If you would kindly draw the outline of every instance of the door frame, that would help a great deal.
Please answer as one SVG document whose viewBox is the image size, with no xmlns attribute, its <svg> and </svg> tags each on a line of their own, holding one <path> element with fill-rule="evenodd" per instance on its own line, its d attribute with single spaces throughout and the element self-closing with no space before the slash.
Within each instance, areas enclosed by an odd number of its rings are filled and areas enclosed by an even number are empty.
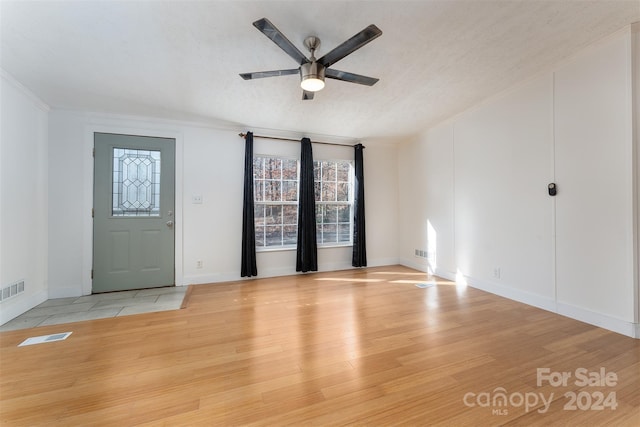
<svg viewBox="0 0 640 427">
<path fill-rule="evenodd" d="M 183 159 L 184 139 L 182 133 L 165 125 L 158 123 L 139 121 L 123 118 L 107 118 L 103 115 L 90 116 L 89 120 L 93 119 L 97 122 L 86 125 L 84 130 L 83 157 L 83 192 L 82 196 L 83 204 L 83 222 L 82 295 L 92 295 L 92 283 L 91 272 L 93 265 L 93 221 L 92 214 L 94 195 L 94 159 L 93 155 L 94 141 L 94 133 L 110 133 L 175 139 L 175 204 L 174 279 L 175 286 L 184 286 L 183 249 Z M 150 127 L 143 127 L 146 123 Z"/>
</svg>

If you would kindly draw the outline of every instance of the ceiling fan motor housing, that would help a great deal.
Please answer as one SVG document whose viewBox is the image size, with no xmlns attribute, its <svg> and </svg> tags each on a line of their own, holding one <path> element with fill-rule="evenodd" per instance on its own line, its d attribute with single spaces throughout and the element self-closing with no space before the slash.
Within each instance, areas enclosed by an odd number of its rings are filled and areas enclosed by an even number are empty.
<svg viewBox="0 0 640 427">
<path fill-rule="evenodd" d="M 302 64 L 300 68 L 301 80 L 313 79 L 324 80 L 325 78 L 325 69 L 322 65 L 315 61 L 303 64 Z"/>
</svg>

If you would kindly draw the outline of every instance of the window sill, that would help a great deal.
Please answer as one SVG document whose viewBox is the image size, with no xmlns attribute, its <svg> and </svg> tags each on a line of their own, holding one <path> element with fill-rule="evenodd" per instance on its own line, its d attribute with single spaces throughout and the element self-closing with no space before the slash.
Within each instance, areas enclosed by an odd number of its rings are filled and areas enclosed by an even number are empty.
<svg viewBox="0 0 640 427">
<path fill-rule="evenodd" d="M 285 247 L 261 248 L 256 248 L 256 253 L 282 252 L 285 251 L 296 251 L 297 248 L 294 246 L 292 247 L 289 246 Z M 318 250 L 325 249 L 343 248 L 347 247 L 351 247 L 354 245 L 351 243 L 347 243 L 343 244 L 336 244 L 317 246 Z"/>
</svg>

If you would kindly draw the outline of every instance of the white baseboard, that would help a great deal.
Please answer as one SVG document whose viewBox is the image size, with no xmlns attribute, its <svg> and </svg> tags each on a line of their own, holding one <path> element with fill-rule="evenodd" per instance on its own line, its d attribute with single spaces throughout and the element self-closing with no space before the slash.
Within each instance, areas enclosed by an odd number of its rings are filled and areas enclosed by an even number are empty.
<svg viewBox="0 0 640 427">
<path fill-rule="evenodd" d="M 629 322 L 582 308 L 558 302 L 557 304 L 558 308 L 557 313 L 567 317 L 587 323 L 596 326 L 634 338 L 640 338 L 640 324 Z"/>
<path fill-rule="evenodd" d="M 419 258 L 411 259 L 407 258 L 403 258 L 400 262 L 401 265 L 420 271 L 427 273 L 429 273 L 429 267 L 428 262 L 424 261 L 419 261 Z M 455 272 L 450 271 L 437 267 L 436 267 L 432 274 L 441 278 L 452 281 L 456 281 L 456 276 Z"/>
<path fill-rule="evenodd" d="M 438 268 L 437 267 L 434 273 L 436 277 L 437 276 L 451 281 L 456 281 L 456 276 L 455 272 L 453 272 Z"/>
<path fill-rule="evenodd" d="M 465 277 L 467 284 L 472 287 L 516 301 L 552 312 L 557 312 L 556 301 L 552 298 L 546 297 L 506 286 L 494 283 L 483 281 L 469 277 Z"/>
<path fill-rule="evenodd" d="M 48 291 L 48 299 L 64 298 L 75 297 L 79 297 L 83 295 L 82 288 L 82 284 L 74 287 L 69 286 L 65 287 L 50 287 Z"/>
<path fill-rule="evenodd" d="M 576 320 L 609 330 L 633 338 L 640 339 L 640 325 L 582 308 L 558 302 L 551 298 L 538 295 L 505 286 L 479 280 L 469 277 L 465 277 L 468 285 L 475 288 L 516 301 L 552 312 Z"/>
<path fill-rule="evenodd" d="M 46 290 L 42 290 L 32 295 L 19 295 L 10 300 L 4 301 L 0 306 L 0 325 L 2 325 L 31 309 L 44 302 L 49 298 Z"/>
</svg>

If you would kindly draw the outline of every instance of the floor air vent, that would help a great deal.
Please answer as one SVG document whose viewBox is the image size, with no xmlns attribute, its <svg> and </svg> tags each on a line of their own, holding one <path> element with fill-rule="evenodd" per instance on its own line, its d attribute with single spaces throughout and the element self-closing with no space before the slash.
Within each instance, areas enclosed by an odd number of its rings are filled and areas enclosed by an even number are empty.
<svg viewBox="0 0 640 427">
<path fill-rule="evenodd" d="M 60 333 L 54 334 L 28 338 L 17 346 L 24 346 L 37 344 L 64 340 L 70 336 L 73 332 L 66 332 L 64 333 Z"/>
</svg>

